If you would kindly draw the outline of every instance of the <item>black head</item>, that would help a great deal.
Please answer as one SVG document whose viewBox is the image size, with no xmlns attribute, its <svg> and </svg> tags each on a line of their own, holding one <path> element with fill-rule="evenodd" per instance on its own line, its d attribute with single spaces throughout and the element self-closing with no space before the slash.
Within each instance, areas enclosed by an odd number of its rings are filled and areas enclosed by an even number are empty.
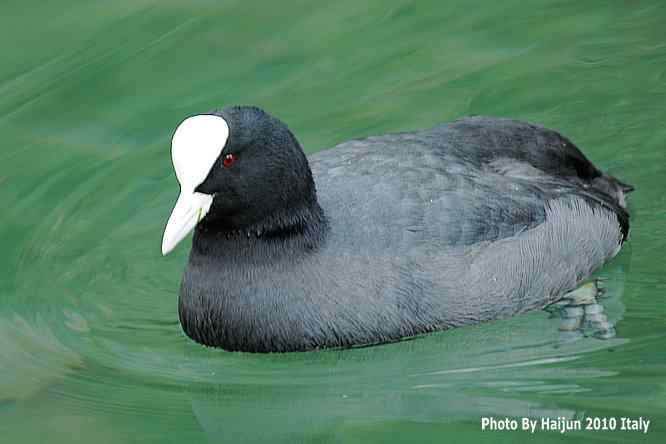
<svg viewBox="0 0 666 444">
<path fill-rule="evenodd" d="M 162 247 L 163 254 L 167 254 L 196 226 L 198 232 L 255 233 L 285 233 L 303 231 L 311 221 L 323 220 L 323 214 L 317 202 L 315 186 L 307 159 L 299 143 L 284 123 L 256 107 L 236 106 L 185 119 L 179 126 L 172 139 L 172 157 L 176 174 L 181 186 L 181 192 L 166 227 Z"/>
<path fill-rule="evenodd" d="M 240 230 L 250 227 L 270 225 L 288 214 L 316 203 L 316 191 L 307 159 L 299 143 L 284 123 L 257 107 L 245 106 L 228 107 L 210 114 L 224 118 L 229 128 L 229 136 L 221 153 L 206 178 L 194 191 L 215 196 L 211 208 L 200 224 L 220 230 Z"/>
</svg>

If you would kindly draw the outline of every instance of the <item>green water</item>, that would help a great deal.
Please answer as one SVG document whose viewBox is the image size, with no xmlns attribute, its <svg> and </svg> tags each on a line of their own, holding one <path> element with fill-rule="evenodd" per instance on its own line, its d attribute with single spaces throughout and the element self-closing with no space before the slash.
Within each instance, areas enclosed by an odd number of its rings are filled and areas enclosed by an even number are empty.
<svg viewBox="0 0 666 444">
<path fill-rule="evenodd" d="M 663 256 L 666 245 L 666 4 L 661 0 L 569 1 L 394 1 L 282 2 L 117 0 L 113 2 L 4 0 L 0 17 L 0 425 L 2 443 L 241 442 L 405 443 L 558 441 L 566 438 L 602 442 L 663 442 L 666 431 L 666 269 Z M 164 259 L 159 252 L 162 230 L 178 190 L 168 157 L 171 132 L 185 115 L 240 102 L 260 105 L 287 122 L 310 153 L 353 137 L 426 127 L 469 114 L 508 116 L 542 123 L 568 134 L 594 162 L 637 187 L 630 204 L 633 225 L 630 244 L 598 274 L 608 278 L 604 309 L 618 330 L 614 339 L 572 338 L 558 331 L 559 321 L 542 312 L 391 345 L 352 350 L 280 355 L 227 353 L 198 346 L 182 335 L 177 318 L 177 291 L 188 248 L 182 247 Z M 625 432 L 490 432 L 480 430 L 481 416 L 639 417 L 652 420 L 648 434 Z"/>
</svg>

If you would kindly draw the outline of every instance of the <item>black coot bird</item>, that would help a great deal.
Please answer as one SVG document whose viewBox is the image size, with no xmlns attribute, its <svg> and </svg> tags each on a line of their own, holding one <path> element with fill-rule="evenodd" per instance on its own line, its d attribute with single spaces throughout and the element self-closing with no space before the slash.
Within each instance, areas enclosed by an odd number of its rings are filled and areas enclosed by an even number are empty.
<svg viewBox="0 0 666 444">
<path fill-rule="evenodd" d="M 172 160 L 182 190 L 165 229 L 162 250 L 165 255 L 194 228 L 192 247 L 180 290 L 179 313 L 184 333 L 199 343 L 224 349 L 257 352 L 281 352 L 382 343 L 423 333 L 504 318 L 556 302 L 619 251 L 630 230 L 624 196 L 632 188 L 595 167 L 566 137 L 540 126 L 502 118 L 470 117 L 429 129 L 349 141 L 307 157 L 286 124 L 256 107 L 239 106 L 187 118 L 178 127 L 172 139 Z"/>
</svg>

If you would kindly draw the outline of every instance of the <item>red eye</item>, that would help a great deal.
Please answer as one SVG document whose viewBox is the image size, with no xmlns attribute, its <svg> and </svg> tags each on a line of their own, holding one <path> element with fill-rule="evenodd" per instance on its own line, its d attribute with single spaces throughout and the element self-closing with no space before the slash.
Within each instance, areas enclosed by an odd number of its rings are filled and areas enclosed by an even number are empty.
<svg viewBox="0 0 666 444">
<path fill-rule="evenodd" d="M 223 166 L 226 168 L 228 168 L 232 166 L 236 160 L 236 156 L 234 154 L 228 153 L 230 154 L 226 154 L 223 159 Z"/>
</svg>

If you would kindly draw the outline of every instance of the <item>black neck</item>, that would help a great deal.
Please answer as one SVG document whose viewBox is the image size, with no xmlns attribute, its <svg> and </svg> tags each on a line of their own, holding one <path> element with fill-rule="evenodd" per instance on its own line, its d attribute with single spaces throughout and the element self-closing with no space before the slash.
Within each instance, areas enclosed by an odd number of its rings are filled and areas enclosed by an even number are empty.
<svg viewBox="0 0 666 444">
<path fill-rule="evenodd" d="M 323 210 L 315 200 L 296 208 L 276 212 L 257 222 L 243 226 L 232 226 L 219 222 L 208 222 L 204 219 L 196 227 L 193 240 L 192 254 L 199 256 L 255 255 L 260 250 L 267 257 L 282 253 L 293 254 L 295 249 L 310 250 L 318 248 L 325 240 L 328 224 Z"/>
</svg>

